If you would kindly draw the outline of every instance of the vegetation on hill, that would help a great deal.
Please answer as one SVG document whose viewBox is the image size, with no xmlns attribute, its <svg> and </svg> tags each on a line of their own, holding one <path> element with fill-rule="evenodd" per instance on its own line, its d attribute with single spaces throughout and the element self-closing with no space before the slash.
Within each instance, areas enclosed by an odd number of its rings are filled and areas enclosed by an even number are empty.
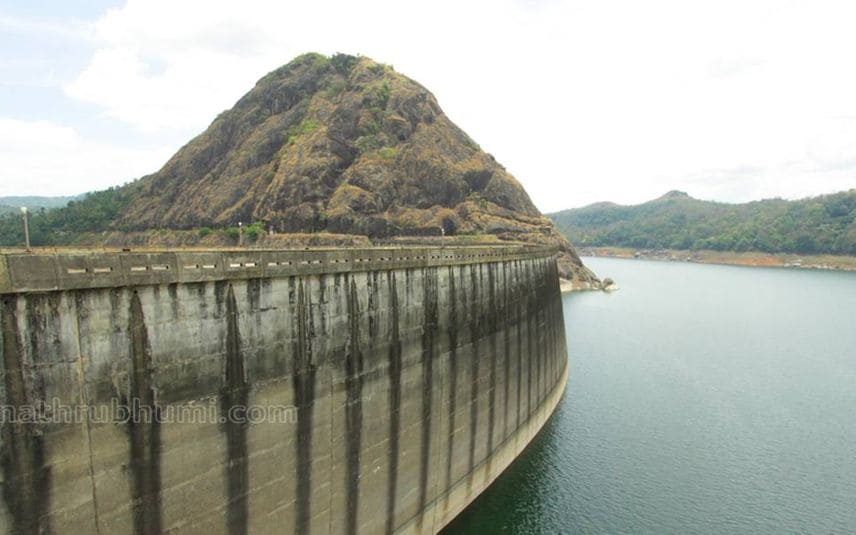
<svg viewBox="0 0 856 535">
<path fill-rule="evenodd" d="M 856 189 L 843 192 L 793 201 L 772 199 L 740 204 L 729 204 L 698 200 L 680 192 L 671 192 L 650 202 L 632 206 L 623 206 L 610 203 L 600 203 L 563 211 L 548 215 L 564 234 L 574 236 L 577 246 L 612 246 L 644 249 L 661 248 L 688 250 L 707 249 L 721 251 L 759 251 L 769 253 L 827 254 L 856 255 Z"/>
<path fill-rule="evenodd" d="M 126 207 L 132 196 L 133 188 L 125 186 L 87 194 L 77 200 L 69 200 L 64 208 L 50 209 L 43 207 L 29 210 L 29 226 L 31 242 L 34 246 L 48 245 L 65 245 L 73 243 L 83 233 L 100 231 L 110 228 L 115 220 Z M 21 245 L 24 240 L 20 211 L 17 207 L 14 212 L 0 216 L 0 245 Z"/>
<path fill-rule="evenodd" d="M 380 238 L 404 234 L 421 235 L 472 233 L 538 234 L 553 226 L 539 213 L 519 183 L 445 116 L 433 96 L 423 87 L 388 67 L 361 56 L 305 54 L 262 78 L 233 108 L 219 115 L 208 129 L 176 153 L 159 172 L 141 179 L 132 201 L 120 215 L 117 224 L 129 229 L 219 227 L 257 220 L 279 232 L 346 232 Z"/>
</svg>

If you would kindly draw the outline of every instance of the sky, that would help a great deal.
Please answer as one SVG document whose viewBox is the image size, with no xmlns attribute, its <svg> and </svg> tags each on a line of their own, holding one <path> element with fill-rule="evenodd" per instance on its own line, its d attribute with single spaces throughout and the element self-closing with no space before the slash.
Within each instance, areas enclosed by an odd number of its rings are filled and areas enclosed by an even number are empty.
<svg viewBox="0 0 856 535">
<path fill-rule="evenodd" d="M 677 189 L 699 198 L 736 203 L 772 197 L 796 198 L 856 188 L 856 1 L 800 0 L 608 0 L 344 1 L 50 0 L 41 2 L 0 0 L 0 195 L 71 195 L 121 184 L 158 170 L 175 151 L 204 129 L 266 73 L 305 52 L 361 54 L 390 65 L 430 89 L 448 116 L 519 179 L 541 211 L 549 212 L 606 200 L 627 204 L 643 202 Z"/>
</svg>

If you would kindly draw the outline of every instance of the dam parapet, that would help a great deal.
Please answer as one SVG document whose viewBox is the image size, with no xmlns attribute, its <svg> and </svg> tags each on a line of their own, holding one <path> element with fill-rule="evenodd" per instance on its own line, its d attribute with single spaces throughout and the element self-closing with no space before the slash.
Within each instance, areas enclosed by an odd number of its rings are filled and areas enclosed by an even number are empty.
<svg viewBox="0 0 856 535">
<path fill-rule="evenodd" d="M 111 533 L 348 533 L 437 532 L 482 492 L 519 454 L 550 416 L 565 387 L 567 355 L 555 251 L 541 246 L 347 248 L 343 249 L 75 252 L 0 255 L 0 397 L 4 410 L 0 439 L 3 505 L 0 509 L 0 532 Z"/>
</svg>

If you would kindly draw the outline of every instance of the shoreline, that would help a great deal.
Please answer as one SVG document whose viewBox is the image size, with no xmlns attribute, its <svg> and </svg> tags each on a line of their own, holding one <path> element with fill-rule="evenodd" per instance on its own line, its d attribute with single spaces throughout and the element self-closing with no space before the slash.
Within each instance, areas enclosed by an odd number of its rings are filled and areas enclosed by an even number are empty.
<svg viewBox="0 0 856 535">
<path fill-rule="evenodd" d="M 845 271 L 856 271 L 856 256 L 818 255 L 802 255 L 786 253 L 738 252 L 703 250 L 696 251 L 665 249 L 637 249 L 617 247 L 580 247 L 579 254 L 583 257 L 599 257 L 699 263 L 759 267 L 773 267 L 799 269 L 811 269 Z"/>
<path fill-rule="evenodd" d="M 560 278 L 559 281 L 560 292 L 561 294 L 578 291 L 585 291 L 575 287 L 574 283 L 571 280 Z"/>
</svg>

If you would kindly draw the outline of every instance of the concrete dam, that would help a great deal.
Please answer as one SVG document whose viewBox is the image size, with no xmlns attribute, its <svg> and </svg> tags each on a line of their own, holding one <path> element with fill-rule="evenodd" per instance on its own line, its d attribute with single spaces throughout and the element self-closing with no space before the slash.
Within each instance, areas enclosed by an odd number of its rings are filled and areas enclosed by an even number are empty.
<svg viewBox="0 0 856 535">
<path fill-rule="evenodd" d="M 133 534 L 174 533 L 436 533 L 468 505 L 514 460 L 546 422 L 563 393 L 567 377 L 566 341 L 554 251 L 545 247 L 488 246 L 339 249 L 9 253 L 0 255 L 0 402 L 1 533 Z"/>
</svg>

